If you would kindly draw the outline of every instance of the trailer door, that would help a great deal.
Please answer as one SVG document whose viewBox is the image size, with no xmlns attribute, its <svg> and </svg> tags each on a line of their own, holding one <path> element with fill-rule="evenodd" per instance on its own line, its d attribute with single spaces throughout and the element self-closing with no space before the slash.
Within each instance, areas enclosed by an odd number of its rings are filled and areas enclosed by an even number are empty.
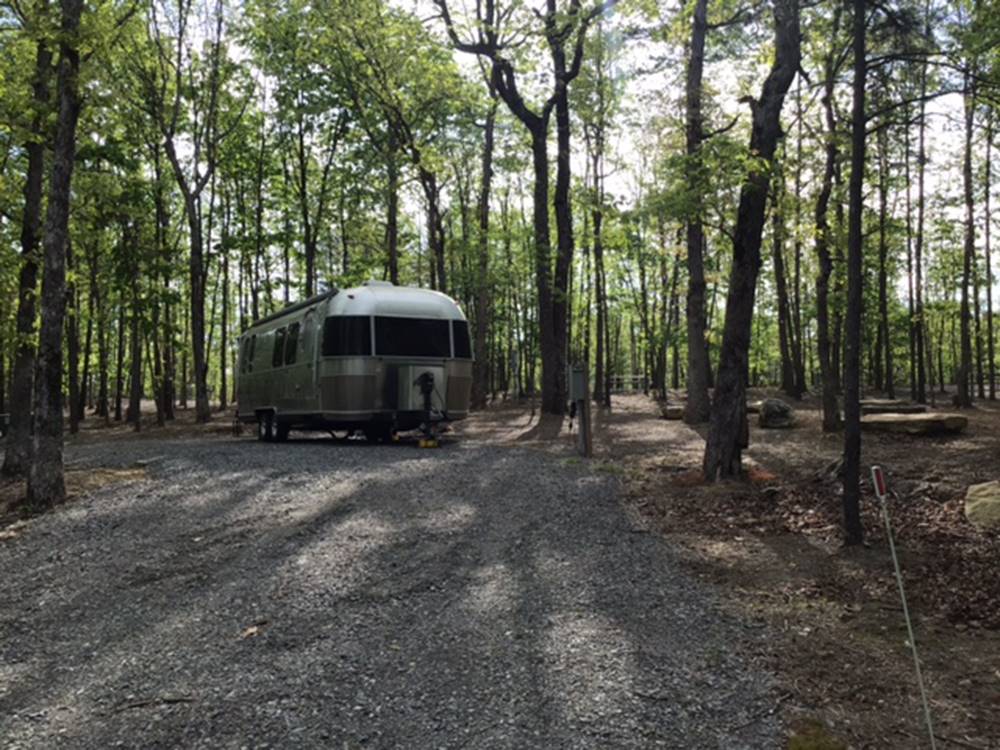
<svg viewBox="0 0 1000 750">
<path fill-rule="evenodd" d="M 301 340 L 300 363 L 296 379 L 298 385 L 301 400 L 305 411 L 318 411 L 318 368 L 319 334 L 321 328 L 318 324 L 315 309 L 310 309 L 306 314 L 302 324 Z"/>
</svg>

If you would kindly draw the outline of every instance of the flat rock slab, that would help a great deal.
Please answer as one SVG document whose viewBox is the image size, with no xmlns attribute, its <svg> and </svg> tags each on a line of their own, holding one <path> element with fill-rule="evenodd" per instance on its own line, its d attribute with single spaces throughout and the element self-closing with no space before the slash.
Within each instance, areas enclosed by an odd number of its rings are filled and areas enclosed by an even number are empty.
<svg viewBox="0 0 1000 750">
<path fill-rule="evenodd" d="M 862 402 L 861 407 L 863 415 L 896 414 L 923 414 L 928 412 L 928 406 L 924 404 L 902 403 L 868 403 Z"/>
<path fill-rule="evenodd" d="M 968 424 L 968 418 L 962 415 L 946 413 L 902 414 L 895 413 L 861 416 L 861 426 L 863 430 L 900 433 L 915 435 L 924 435 L 955 434 L 964 431 Z"/>
</svg>

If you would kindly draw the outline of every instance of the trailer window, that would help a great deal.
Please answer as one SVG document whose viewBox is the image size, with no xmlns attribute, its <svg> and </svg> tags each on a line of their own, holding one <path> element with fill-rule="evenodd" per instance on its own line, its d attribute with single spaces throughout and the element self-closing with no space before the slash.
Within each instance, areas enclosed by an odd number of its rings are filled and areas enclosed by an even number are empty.
<svg viewBox="0 0 1000 750">
<path fill-rule="evenodd" d="M 281 366 L 283 361 L 286 329 L 283 327 L 275 330 L 275 336 L 274 345 L 272 353 L 272 367 L 276 368 Z"/>
<path fill-rule="evenodd" d="M 290 365 L 295 363 L 296 359 L 300 326 L 301 325 L 297 322 L 289 326 L 286 338 L 284 360 L 284 365 Z"/>
<path fill-rule="evenodd" d="M 370 318 L 366 316 L 331 316 L 326 318 L 324 325 L 322 355 L 327 356 L 371 356 L 371 335 Z"/>
<path fill-rule="evenodd" d="M 468 321 L 453 320 L 452 325 L 454 348 L 454 358 L 471 359 L 472 355 L 469 333 Z"/>
<path fill-rule="evenodd" d="M 375 318 L 376 353 L 380 356 L 408 356 L 446 358 L 451 356 L 449 320 L 408 318 L 380 316 Z"/>
</svg>

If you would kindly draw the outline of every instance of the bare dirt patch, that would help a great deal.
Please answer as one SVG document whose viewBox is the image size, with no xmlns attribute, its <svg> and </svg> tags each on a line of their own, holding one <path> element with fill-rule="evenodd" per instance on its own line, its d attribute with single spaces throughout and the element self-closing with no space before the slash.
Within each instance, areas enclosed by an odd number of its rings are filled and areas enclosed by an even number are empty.
<svg viewBox="0 0 1000 750">
<path fill-rule="evenodd" d="M 67 468 L 64 475 L 67 493 L 67 503 L 80 497 L 103 488 L 128 482 L 141 481 L 149 477 L 144 466 L 128 468 Z M 17 507 L 24 497 L 26 491 L 25 482 L 4 480 L 0 484 L 0 541 L 16 536 L 27 522 L 26 517 Z"/>
</svg>

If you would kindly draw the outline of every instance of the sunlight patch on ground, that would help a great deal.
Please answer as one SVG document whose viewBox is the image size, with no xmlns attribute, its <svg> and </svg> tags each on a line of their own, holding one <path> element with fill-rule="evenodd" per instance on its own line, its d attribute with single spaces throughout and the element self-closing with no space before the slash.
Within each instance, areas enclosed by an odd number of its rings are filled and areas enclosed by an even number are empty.
<svg viewBox="0 0 1000 750">
<path fill-rule="evenodd" d="M 475 583 L 470 586 L 465 598 L 465 607 L 490 620 L 496 619 L 499 615 L 512 612 L 517 608 L 519 601 L 519 590 L 514 584 L 513 573 L 505 563 L 496 563 L 479 567 L 474 576 Z"/>
<path fill-rule="evenodd" d="M 578 611 L 566 611 L 552 615 L 550 619 L 552 626 L 546 631 L 542 647 L 547 667 L 546 681 L 552 694 L 561 697 L 562 703 L 556 707 L 567 721 L 592 721 L 609 718 L 625 711 L 631 695 L 631 675 L 634 671 L 629 664 L 630 643 L 623 633 L 605 618 L 582 609 Z M 592 643 L 606 644 L 600 649 L 593 649 Z"/>
</svg>

